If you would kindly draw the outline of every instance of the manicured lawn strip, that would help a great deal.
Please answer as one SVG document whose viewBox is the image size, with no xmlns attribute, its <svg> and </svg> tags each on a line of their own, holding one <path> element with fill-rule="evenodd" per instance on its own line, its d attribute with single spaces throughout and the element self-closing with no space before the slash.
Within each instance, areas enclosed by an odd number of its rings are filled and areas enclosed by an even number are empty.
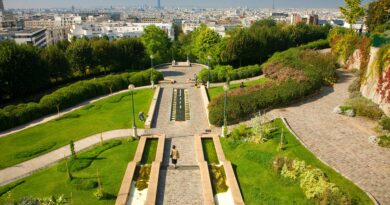
<svg viewBox="0 0 390 205">
<path fill-rule="evenodd" d="M 11 196 L 14 201 L 25 196 L 30 196 L 39 198 L 51 196 L 52 195 L 59 196 L 63 194 L 71 204 L 93 204 L 102 205 L 115 203 L 115 197 L 118 192 L 128 163 L 133 159 L 138 143 L 138 141 L 129 142 L 126 140 L 122 140 L 122 144 L 112 148 L 102 153 L 97 160 L 94 160 L 90 167 L 78 172 L 72 172 L 72 175 L 76 178 L 90 178 L 95 180 L 97 171 L 98 170 L 102 185 L 105 192 L 113 196 L 112 199 L 99 201 L 93 194 L 96 190 L 96 188 L 88 190 L 76 190 L 74 186 L 72 186 L 68 180 L 67 173 L 58 171 L 58 164 L 38 172 L 37 173 L 23 179 L 25 182 L 11 190 Z M 0 205 L 9 202 L 7 198 L 10 194 L 5 194 L 0 197 Z"/>
<path fill-rule="evenodd" d="M 19 163 L 59 148 L 70 143 L 70 139 L 76 141 L 94 134 L 106 131 L 131 127 L 132 121 L 131 109 L 132 107 L 130 91 L 97 102 L 63 116 L 57 119 L 10 135 L 6 137 L 0 138 L 0 169 L 2 169 Z M 149 107 L 155 90 L 149 89 L 135 91 L 134 96 L 136 117 L 139 112 L 148 113 Z M 20 159 L 21 153 L 33 153 L 36 149 L 45 150 L 34 155 L 24 155 L 27 156 Z M 137 117 L 136 121 L 137 127 L 143 128 L 144 124 Z M 51 145 L 56 142 L 55 146 L 47 149 L 41 147 Z"/>
<path fill-rule="evenodd" d="M 208 164 L 219 164 L 219 162 L 215 148 L 214 144 L 213 139 L 202 139 L 202 144 L 205 160 L 206 162 L 207 160 Z"/>
<path fill-rule="evenodd" d="M 147 139 L 145 145 L 145 146 L 142 157 L 141 164 L 153 164 L 151 163 L 155 160 L 157 148 L 158 143 L 158 139 Z"/>
<path fill-rule="evenodd" d="M 220 95 L 224 92 L 223 87 L 224 86 L 221 86 L 217 87 L 212 87 L 208 89 L 208 93 L 209 97 L 210 100 Z M 246 87 L 259 84 L 262 84 L 268 81 L 270 79 L 264 78 L 260 78 L 252 81 L 244 81 L 244 84 Z M 230 88 L 231 90 L 236 89 L 240 87 L 240 83 L 236 83 L 238 84 L 230 84 Z"/>
<path fill-rule="evenodd" d="M 312 165 L 322 170 L 332 182 L 339 186 L 341 190 L 345 192 L 352 198 L 353 204 L 373 204 L 369 197 L 358 187 L 350 181 L 346 179 L 329 167 L 320 162 L 311 152 L 301 145 L 299 141 L 290 133 L 289 133 L 280 119 L 277 119 L 274 123 L 280 129 L 274 135 L 273 139 L 263 144 L 241 143 L 235 143 L 228 140 L 230 139 L 221 139 L 222 145 L 227 158 L 233 163 L 242 193 L 246 204 L 315 204 L 307 200 L 300 187 L 298 182 L 290 180 L 281 176 L 273 171 L 272 165 L 274 158 L 278 155 L 286 156 L 290 158 L 304 160 L 308 165 Z M 277 149 L 280 139 L 280 132 L 283 127 L 285 139 L 284 142 L 286 143 L 284 152 L 278 152 Z"/>
</svg>

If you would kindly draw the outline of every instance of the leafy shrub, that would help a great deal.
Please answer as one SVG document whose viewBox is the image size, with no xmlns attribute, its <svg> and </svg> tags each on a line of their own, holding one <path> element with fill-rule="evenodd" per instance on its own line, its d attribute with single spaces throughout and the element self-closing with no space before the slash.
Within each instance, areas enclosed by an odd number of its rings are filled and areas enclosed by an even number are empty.
<svg viewBox="0 0 390 205">
<path fill-rule="evenodd" d="M 73 187 L 78 190 L 89 190 L 98 187 L 98 183 L 97 181 L 93 179 L 81 178 L 75 178 L 70 181 L 70 182 Z"/>
<path fill-rule="evenodd" d="M 390 131 L 390 117 L 384 116 L 379 122 L 379 123 L 382 127 L 382 129 L 389 131 Z"/>
<path fill-rule="evenodd" d="M 390 148 L 390 136 L 380 136 L 379 139 L 379 141 L 378 145 L 382 147 L 385 147 Z"/>
<path fill-rule="evenodd" d="M 328 39 L 329 39 L 332 50 L 333 53 L 340 57 L 341 61 L 345 64 L 349 58 L 354 52 L 358 47 L 360 43 L 360 39 L 358 35 L 354 32 L 348 29 L 342 28 L 333 28 L 329 34 Z"/>
<path fill-rule="evenodd" d="M 278 172 L 279 173 L 281 172 L 285 164 L 287 164 L 287 166 L 291 166 L 292 162 L 292 160 L 286 157 L 282 156 L 276 156 L 273 162 L 273 167 L 274 171 Z"/>
<path fill-rule="evenodd" d="M 298 48 L 302 49 L 312 49 L 316 50 L 330 48 L 330 45 L 328 40 L 326 39 L 319 39 L 321 40 L 314 41 L 307 44 L 303 45 Z"/>
<path fill-rule="evenodd" d="M 214 69 L 210 70 L 210 82 L 214 83 L 215 82 L 223 82 L 242 79 L 249 78 L 261 75 L 262 73 L 261 69 L 259 65 L 254 65 L 250 66 L 242 67 L 235 69 L 234 70 L 232 66 L 223 66 L 219 65 L 214 68 Z M 204 83 L 208 82 L 208 77 L 209 73 L 208 69 L 202 69 L 200 73 L 199 74 L 199 79 Z"/>
<path fill-rule="evenodd" d="M 56 142 L 51 142 L 53 143 L 50 143 L 34 148 L 30 150 L 20 152 L 15 155 L 16 158 L 26 158 L 34 156 L 44 152 L 51 149 L 52 148 L 56 145 Z"/>
<path fill-rule="evenodd" d="M 304 172 L 306 168 L 306 164 L 305 161 L 293 160 L 290 167 L 288 167 L 288 163 L 285 163 L 281 171 L 281 175 L 287 178 L 296 179 Z"/>
<path fill-rule="evenodd" d="M 335 60 L 331 55 L 318 53 L 313 51 L 304 51 L 297 49 L 291 49 L 281 53 L 277 53 L 266 62 L 263 67 L 266 71 L 268 66 L 281 65 L 299 71 L 303 71 L 305 79 L 295 79 L 287 78 L 280 81 L 273 81 L 262 84 L 240 89 L 236 89 L 229 92 L 227 102 L 227 120 L 229 124 L 236 123 L 240 121 L 248 119 L 254 113 L 267 108 L 281 106 L 289 104 L 293 101 L 299 99 L 315 92 L 324 84 L 335 81 Z M 220 96 L 212 99 L 209 105 L 209 117 L 211 124 L 218 126 L 223 124 L 223 113 L 224 108 L 223 97 Z M 291 75 L 295 75 L 295 70 Z"/>
<path fill-rule="evenodd" d="M 136 179 L 136 188 L 140 191 L 144 190 L 144 189 L 148 188 L 148 184 L 151 170 L 151 165 L 144 165 L 140 167 L 138 174 L 139 175 L 135 177 Z"/>
<path fill-rule="evenodd" d="M 361 91 L 360 90 L 361 85 L 360 78 L 357 78 L 349 85 L 348 90 L 350 93 L 357 92 Z"/>
<path fill-rule="evenodd" d="M 227 191 L 229 188 L 226 183 L 226 175 L 223 166 L 210 165 L 209 168 L 210 168 L 210 172 L 213 189 L 216 194 L 221 193 L 227 192 Z"/>
<path fill-rule="evenodd" d="M 353 110 L 355 111 L 356 115 L 366 117 L 371 119 L 378 120 L 384 115 L 383 111 L 379 108 L 379 106 L 370 100 L 364 97 L 360 96 L 358 97 L 352 98 L 348 100 L 347 99 L 346 105 L 352 107 Z"/>
<path fill-rule="evenodd" d="M 150 80 L 151 70 L 147 70 L 135 73 L 127 73 L 116 75 L 110 75 L 100 78 L 89 80 L 80 81 L 59 89 L 50 94 L 47 95 L 40 99 L 39 103 L 24 103 L 16 105 L 10 105 L 0 110 L 0 130 L 5 130 L 28 122 L 51 113 L 54 113 L 60 110 L 65 109 L 87 100 L 98 96 L 107 94 L 127 88 L 129 84 L 134 84 L 137 86 L 141 86 L 150 84 Z M 163 79 L 163 74 L 155 70 L 152 70 L 153 74 L 153 78 L 156 82 Z M 60 119 L 64 119 L 77 116 L 66 115 Z"/>
<path fill-rule="evenodd" d="M 249 140 L 250 142 L 258 144 L 268 141 L 271 138 L 272 134 L 276 129 L 273 124 L 274 123 L 269 122 L 269 120 L 264 116 L 262 115 L 258 115 L 252 119 L 250 123 L 251 123 L 252 130 L 253 132 L 251 137 Z"/>
<path fill-rule="evenodd" d="M 244 124 L 240 124 L 240 125 L 234 128 L 228 137 L 235 141 L 244 141 L 249 138 L 252 134 L 252 133 L 251 129 Z"/>
</svg>

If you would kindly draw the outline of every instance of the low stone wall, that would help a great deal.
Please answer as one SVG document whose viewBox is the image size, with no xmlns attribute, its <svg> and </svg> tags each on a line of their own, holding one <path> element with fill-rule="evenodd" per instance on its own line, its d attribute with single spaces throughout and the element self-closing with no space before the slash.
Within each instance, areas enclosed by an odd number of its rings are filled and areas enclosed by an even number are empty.
<svg viewBox="0 0 390 205">
<path fill-rule="evenodd" d="M 207 120 L 210 128 L 212 125 L 210 124 L 209 115 L 209 109 L 208 111 L 209 100 L 207 92 L 207 88 L 203 85 L 201 87 L 201 94 L 203 102 L 203 105 L 206 112 Z"/>
<path fill-rule="evenodd" d="M 156 107 L 158 100 L 158 99 L 160 95 L 160 91 L 161 89 L 159 85 L 155 90 L 155 92 L 149 109 L 147 118 L 144 125 L 145 129 L 151 129 L 152 124 L 156 114 Z"/>
<path fill-rule="evenodd" d="M 165 141 L 165 135 L 160 135 L 156 136 L 145 136 L 141 137 L 138 145 L 136 153 L 133 160 L 128 165 L 119 191 L 117 197 L 115 205 L 126 205 L 129 199 L 129 195 L 131 192 L 131 184 L 132 184 L 136 168 L 141 163 L 142 157 L 147 139 L 153 139 L 158 138 L 158 143 L 156 155 L 155 160 L 152 164 L 150 176 L 147 196 L 145 204 L 155 204 L 157 196 L 157 192 L 159 173 L 163 157 L 163 153 Z"/>
<path fill-rule="evenodd" d="M 233 169 L 232 165 L 230 161 L 226 160 L 219 137 L 215 135 L 196 135 L 195 138 L 195 148 L 200 169 L 201 173 L 203 192 L 204 200 L 204 204 L 215 204 L 212 189 L 209 171 L 207 163 L 204 158 L 204 154 L 202 144 L 202 139 L 213 139 L 214 145 L 219 162 L 224 166 L 226 176 L 226 180 L 227 184 L 231 190 L 232 195 L 234 202 L 234 204 L 239 205 L 243 205 L 245 204 L 241 194 L 239 186 Z M 212 200 L 209 198 L 212 197 Z"/>
</svg>

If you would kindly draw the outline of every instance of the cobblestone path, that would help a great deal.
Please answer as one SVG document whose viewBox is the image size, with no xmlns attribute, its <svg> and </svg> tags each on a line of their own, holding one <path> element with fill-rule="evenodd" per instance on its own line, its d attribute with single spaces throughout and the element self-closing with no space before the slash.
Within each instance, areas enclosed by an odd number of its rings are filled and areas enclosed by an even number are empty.
<svg viewBox="0 0 390 205">
<path fill-rule="evenodd" d="M 271 115 L 285 117 L 293 129 L 315 155 L 323 160 L 333 168 L 338 170 L 366 191 L 370 193 L 382 204 L 390 205 L 390 149 L 382 148 L 376 145 L 372 144 L 368 141 L 369 136 L 375 135 L 373 129 L 376 125 L 375 122 L 362 118 L 350 118 L 332 113 L 333 109 L 349 97 L 348 88 L 353 79 L 352 74 L 340 72 L 341 80 L 332 88 L 323 88 L 320 94 L 301 103 L 296 104 L 283 109 L 277 109 L 270 112 Z"/>
</svg>

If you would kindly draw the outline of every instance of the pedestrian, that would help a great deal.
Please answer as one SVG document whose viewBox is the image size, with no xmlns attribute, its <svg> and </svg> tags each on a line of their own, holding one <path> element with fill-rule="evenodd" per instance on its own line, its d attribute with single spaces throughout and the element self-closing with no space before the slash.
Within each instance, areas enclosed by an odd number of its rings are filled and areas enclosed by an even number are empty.
<svg viewBox="0 0 390 205">
<path fill-rule="evenodd" d="M 172 165 L 173 163 L 175 170 L 177 166 L 177 164 L 176 166 L 177 162 L 178 158 L 179 160 L 179 151 L 177 150 L 175 145 L 173 145 L 172 148 L 170 155 L 171 161 L 172 159 Z"/>
</svg>

